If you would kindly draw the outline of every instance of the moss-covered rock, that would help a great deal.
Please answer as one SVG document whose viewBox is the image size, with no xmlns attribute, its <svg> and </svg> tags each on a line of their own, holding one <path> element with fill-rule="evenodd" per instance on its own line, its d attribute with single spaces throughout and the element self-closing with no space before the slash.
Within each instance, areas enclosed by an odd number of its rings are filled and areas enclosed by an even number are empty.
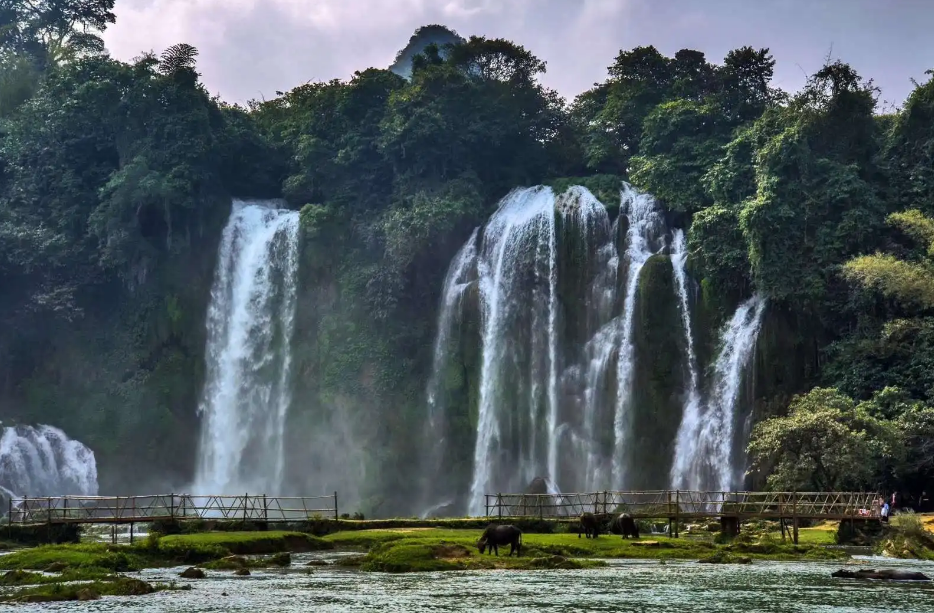
<svg viewBox="0 0 934 613">
<path fill-rule="evenodd" d="M 644 265 L 640 273 L 635 314 L 633 339 L 635 351 L 635 364 L 631 418 L 630 466 L 639 467 L 630 476 L 627 486 L 633 489 L 654 489 L 668 486 L 675 439 L 681 420 L 683 397 L 686 383 L 685 340 L 673 271 L 669 256 L 657 255 L 651 257 Z"/>
</svg>

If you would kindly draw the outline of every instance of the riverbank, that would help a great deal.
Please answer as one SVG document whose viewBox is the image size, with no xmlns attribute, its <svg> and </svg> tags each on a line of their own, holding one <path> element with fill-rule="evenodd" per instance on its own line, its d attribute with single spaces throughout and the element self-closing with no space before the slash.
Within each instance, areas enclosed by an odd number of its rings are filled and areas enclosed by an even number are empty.
<svg viewBox="0 0 934 613">
<path fill-rule="evenodd" d="M 610 560 L 696 561 L 726 564 L 755 563 L 759 561 L 831 561 L 848 559 L 846 551 L 836 547 L 836 525 L 826 524 L 799 530 L 799 545 L 785 539 L 768 524 L 745 526 L 739 536 L 724 543 L 716 533 L 697 531 L 673 538 L 663 535 L 645 535 L 639 539 L 623 539 L 617 535 L 603 535 L 595 539 L 581 538 L 574 532 L 523 533 L 521 556 L 509 556 L 509 547 L 500 548 L 499 556 L 479 553 L 476 544 L 482 530 L 423 526 L 374 529 L 351 529 L 318 536 L 296 531 L 222 531 L 165 535 L 153 532 L 136 544 L 85 543 L 42 546 L 22 549 L 0 556 L 0 601 L 72 600 L 112 594 L 147 594 L 155 591 L 187 588 L 170 583 L 140 585 L 126 582 L 124 574 L 145 569 L 191 566 L 186 577 L 197 582 L 200 568 L 249 575 L 251 569 L 282 567 L 291 565 L 290 553 L 327 551 L 359 554 L 341 557 L 331 564 L 367 572 L 400 573 L 499 569 L 527 571 L 551 569 L 581 570 L 601 568 Z M 904 532 L 889 534 L 889 540 L 905 537 Z"/>
</svg>

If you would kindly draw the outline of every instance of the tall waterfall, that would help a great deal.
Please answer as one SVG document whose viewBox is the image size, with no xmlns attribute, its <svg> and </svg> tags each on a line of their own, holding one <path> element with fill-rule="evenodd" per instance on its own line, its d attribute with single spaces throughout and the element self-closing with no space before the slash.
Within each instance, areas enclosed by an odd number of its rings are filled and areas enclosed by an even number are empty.
<svg viewBox="0 0 934 613">
<path fill-rule="evenodd" d="M 683 489 L 715 489 L 728 492 L 738 486 L 734 481 L 738 459 L 733 457 L 734 430 L 737 419 L 737 407 L 743 372 L 753 352 L 767 302 L 762 296 L 756 295 L 741 304 L 722 332 L 722 346 L 714 367 L 714 377 L 705 412 L 689 420 L 687 411 L 678 435 L 675 462 L 672 471 L 672 483 Z"/>
<path fill-rule="evenodd" d="M 637 191 L 625 183 L 621 195 L 621 215 L 625 214 L 628 222 L 626 259 L 627 271 L 622 317 L 619 323 L 620 344 L 617 365 L 617 380 L 618 388 L 614 421 L 614 445 L 612 483 L 614 487 L 624 487 L 627 479 L 625 456 L 626 447 L 631 430 L 631 407 L 635 350 L 633 341 L 634 321 L 639 274 L 647 260 L 660 249 L 658 242 L 664 231 L 664 224 L 653 197 Z"/>
<path fill-rule="evenodd" d="M 207 319 L 206 382 L 199 410 L 203 420 L 195 487 L 203 493 L 218 494 L 249 491 L 258 492 L 279 491 L 284 469 L 284 433 L 286 416 L 291 400 L 291 347 L 297 295 L 299 217 L 297 212 L 277 208 L 278 203 L 234 201 L 230 218 L 223 232 Z"/>
<path fill-rule="evenodd" d="M 552 431 L 542 433 L 550 438 L 554 433 L 557 397 L 556 262 L 554 195 L 550 188 L 535 187 L 515 190 L 505 197 L 487 225 L 479 253 L 478 265 L 480 304 L 483 319 L 478 420 L 470 501 L 470 513 L 479 514 L 483 509 L 483 497 L 492 482 L 521 489 L 542 466 L 554 467 L 553 445 L 539 434 L 542 422 L 546 422 Z"/>
<path fill-rule="evenodd" d="M 429 412 L 428 428 L 426 444 L 428 448 L 423 471 L 427 478 L 423 486 L 423 506 L 433 504 L 432 510 L 452 504 L 456 494 L 451 488 L 437 488 L 436 483 L 441 482 L 445 451 L 448 445 L 450 422 L 446 380 L 447 370 L 452 359 L 455 328 L 461 319 L 463 298 L 470 285 L 476 282 L 477 268 L 477 249 L 479 228 L 475 228 L 468 240 L 457 253 L 448 268 L 443 287 L 434 347 L 432 373 L 428 385 L 427 397 Z M 434 500 L 433 496 L 441 496 L 443 500 Z"/>
<path fill-rule="evenodd" d="M 4 427 L 0 436 L 0 495 L 12 497 L 23 496 L 98 495 L 97 468 L 94 452 L 78 441 L 69 439 L 62 430 L 46 425 L 36 427 L 26 426 Z"/>
</svg>

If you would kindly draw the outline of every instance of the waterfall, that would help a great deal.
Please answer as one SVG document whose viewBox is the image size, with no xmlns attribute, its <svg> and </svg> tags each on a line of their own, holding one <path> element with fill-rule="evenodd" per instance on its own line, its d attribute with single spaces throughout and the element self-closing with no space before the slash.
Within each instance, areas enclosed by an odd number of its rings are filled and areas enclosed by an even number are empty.
<svg viewBox="0 0 934 613">
<path fill-rule="evenodd" d="M 98 495 L 97 468 L 94 452 L 78 441 L 69 439 L 63 431 L 45 424 L 36 427 L 22 426 L 4 427 L 0 436 L 0 492 L 11 498 L 18 496 L 41 496 L 79 495 L 94 496 Z"/>
<path fill-rule="evenodd" d="M 738 485 L 734 482 L 735 466 L 740 459 L 732 457 L 737 406 L 743 373 L 754 349 L 766 304 L 764 297 L 756 295 L 740 305 L 722 332 L 722 346 L 714 366 L 712 387 L 705 411 L 694 420 L 685 419 L 679 432 L 675 462 L 672 473 L 673 485 L 685 489 L 715 489 L 721 491 L 731 491 Z"/>
<path fill-rule="evenodd" d="M 550 439 L 556 437 L 557 403 L 557 332 L 555 199 L 551 188 L 535 187 L 515 190 L 504 198 L 486 226 L 478 260 L 479 290 L 482 321 L 482 339 L 478 420 L 470 498 L 470 513 L 479 515 L 484 509 L 484 495 L 489 485 L 520 487 L 544 465 L 550 472 L 556 463 L 556 451 Z M 549 429 L 543 450 L 538 434 L 543 415 Z M 515 409 L 526 406 L 525 416 Z M 555 481 L 554 474 L 548 474 L 549 480 Z"/>
<path fill-rule="evenodd" d="M 479 228 L 475 228 L 468 240 L 457 253 L 448 268 L 443 287 L 434 348 L 432 371 L 427 387 L 428 419 L 427 445 L 429 450 L 425 463 L 426 478 L 423 488 L 423 505 L 431 504 L 430 497 L 438 495 L 436 490 L 437 482 L 442 480 L 440 472 L 445 469 L 443 463 L 445 449 L 448 443 L 449 429 L 448 402 L 446 396 L 445 376 L 454 352 L 453 334 L 460 317 L 463 298 L 467 289 L 476 278 L 477 248 Z M 452 498 L 431 508 L 426 513 L 453 503 Z"/>
<path fill-rule="evenodd" d="M 284 468 L 284 433 L 286 416 L 291 400 L 291 345 L 297 296 L 299 213 L 279 208 L 278 202 L 250 202 L 234 200 L 229 220 L 223 232 L 207 318 L 206 381 L 199 411 L 203 420 L 195 487 L 200 493 L 223 494 L 238 492 L 279 492 Z"/>
<path fill-rule="evenodd" d="M 639 274 L 646 261 L 657 251 L 656 245 L 665 225 L 652 195 L 639 192 L 625 183 L 621 192 L 620 215 L 625 214 L 628 222 L 626 259 L 628 264 L 622 317 L 618 323 L 620 339 L 617 366 L 617 383 L 618 387 L 614 420 L 614 443 L 612 485 L 616 487 L 625 487 L 626 475 L 625 449 L 630 432 L 631 419 L 630 410 L 633 381 L 634 359 L 633 326 Z"/>
<path fill-rule="evenodd" d="M 613 401 L 606 389 L 613 356 L 618 347 L 619 323 L 613 318 L 617 295 L 618 264 L 619 260 L 616 244 L 617 225 L 611 225 L 607 208 L 587 190 L 575 186 L 559 199 L 557 207 L 565 226 L 581 240 L 581 247 L 588 254 L 592 254 L 589 269 L 575 271 L 587 284 L 582 317 L 586 325 L 587 336 L 579 363 L 569 367 L 568 372 L 574 384 L 568 395 L 582 397 L 580 433 L 566 426 L 560 430 L 572 443 L 583 470 L 577 470 L 576 488 L 584 487 L 586 491 L 606 488 L 609 484 L 600 477 L 608 472 L 599 442 L 600 427 L 606 422 L 605 407 Z"/>
<path fill-rule="evenodd" d="M 680 229 L 674 230 L 671 259 L 679 298 L 682 323 L 686 342 L 689 377 L 687 394 L 675 445 L 675 455 L 672 467 L 672 485 L 676 488 L 690 488 L 697 485 L 697 479 L 684 480 L 690 472 L 695 453 L 693 447 L 701 421 L 702 402 L 699 387 L 697 367 L 688 297 L 687 278 L 685 271 L 687 256 L 686 242 L 684 232 Z"/>
</svg>

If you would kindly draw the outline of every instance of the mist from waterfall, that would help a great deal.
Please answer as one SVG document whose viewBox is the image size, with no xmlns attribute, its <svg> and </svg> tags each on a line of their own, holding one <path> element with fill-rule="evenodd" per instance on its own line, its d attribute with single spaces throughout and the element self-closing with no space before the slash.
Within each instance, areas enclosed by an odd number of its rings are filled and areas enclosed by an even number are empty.
<svg viewBox="0 0 934 613">
<path fill-rule="evenodd" d="M 60 429 L 45 425 L 35 427 L 19 425 L 0 429 L 0 491 L 5 497 L 81 495 L 94 496 L 98 495 L 97 466 L 94 452 L 79 441 L 72 440 Z"/>
<path fill-rule="evenodd" d="M 279 208 L 280 203 L 272 201 L 244 201 L 234 200 L 229 220 L 223 232 L 207 318 L 206 380 L 199 412 L 203 418 L 194 493 L 268 492 L 279 493 L 284 473 L 284 434 L 286 417 L 291 401 L 291 347 L 297 297 L 299 217 L 297 212 Z"/>
<path fill-rule="evenodd" d="M 721 332 L 721 348 L 713 368 L 713 380 L 706 405 L 696 419 L 686 413 L 678 434 L 675 461 L 672 470 L 672 485 L 680 489 L 731 491 L 739 486 L 735 481 L 736 466 L 742 459 L 733 457 L 734 431 L 738 417 L 737 410 L 743 375 L 754 350 L 766 305 L 764 297 L 756 295 L 741 304 Z"/>
<path fill-rule="evenodd" d="M 631 408 L 635 359 L 635 347 L 633 341 L 634 321 L 639 275 L 645 262 L 665 245 L 658 244 L 664 233 L 664 221 L 651 195 L 637 191 L 628 184 L 624 184 L 621 194 L 620 214 L 625 215 L 628 223 L 625 258 L 627 264 L 626 281 L 622 316 L 618 323 L 620 338 L 617 365 L 617 383 L 618 387 L 614 420 L 614 447 L 612 467 L 612 488 L 625 488 L 627 479 L 626 449 L 631 433 Z"/>
</svg>

